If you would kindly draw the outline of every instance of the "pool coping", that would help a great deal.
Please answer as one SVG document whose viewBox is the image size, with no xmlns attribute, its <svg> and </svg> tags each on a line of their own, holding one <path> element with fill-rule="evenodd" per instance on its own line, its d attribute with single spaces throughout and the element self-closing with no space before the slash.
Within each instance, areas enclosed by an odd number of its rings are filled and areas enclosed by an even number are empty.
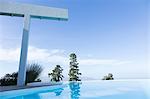
<svg viewBox="0 0 150 99">
<path fill-rule="evenodd" d="M 54 83 L 56 84 L 52 83 L 43 83 L 39 85 L 33 85 L 19 86 L 15 86 L 17 85 L 11 86 L 0 86 L 0 92 L 3 92 L 15 90 L 25 89 L 34 88 L 41 87 L 50 86 L 61 85 L 63 83 Z"/>
</svg>

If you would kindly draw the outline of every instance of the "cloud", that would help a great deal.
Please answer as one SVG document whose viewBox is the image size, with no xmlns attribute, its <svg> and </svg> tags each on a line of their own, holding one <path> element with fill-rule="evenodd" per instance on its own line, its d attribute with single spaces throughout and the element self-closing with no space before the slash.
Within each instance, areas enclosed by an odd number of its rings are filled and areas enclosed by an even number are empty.
<svg viewBox="0 0 150 99">
<path fill-rule="evenodd" d="M 35 61 L 44 62 L 48 63 L 46 62 L 57 63 L 64 63 L 67 59 L 64 55 L 64 50 L 59 49 L 55 49 L 51 50 L 38 48 L 37 47 L 29 46 L 28 55 L 28 61 Z M 20 48 L 10 49 L 8 49 L 0 48 L 0 60 L 3 61 L 19 61 L 20 53 Z"/>
<path fill-rule="evenodd" d="M 38 48 L 30 46 L 29 48 L 29 52 L 28 59 L 30 61 L 34 61 L 34 60 L 42 62 L 58 63 L 62 63 L 63 64 L 64 63 L 66 59 L 64 55 L 64 50 L 58 49 L 53 49 L 51 50 Z"/>
<path fill-rule="evenodd" d="M 65 50 L 59 49 L 52 49 L 52 50 L 37 48 L 38 47 L 29 46 L 28 55 L 28 61 L 35 61 L 47 63 L 51 63 L 67 65 L 69 62 L 69 60 L 67 56 L 65 56 Z M 112 59 L 101 59 L 91 58 L 88 58 L 84 59 L 78 59 L 78 60 L 81 66 L 82 65 L 87 65 L 85 66 L 90 65 L 117 65 L 126 64 L 130 62 L 128 61 L 123 61 Z M 20 48 L 10 49 L 8 49 L 0 48 L 0 60 L 3 61 L 19 61 L 20 53 Z"/>
<path fill-rule="evenodd" d="M 116 60 L 106 59 L 108 60 L 98 59 L 82 59 L 81 61 L 80 59 L 80 64 L 83 65 L 96 65 L 107 64 L 111 64 L 115 62 L 116 62 Z"/>
<path fill-rule="evenodd" d="M 19 48 L 13 49 L 6 49 L 0 48 L 0 60 L 3 61 L 18 61 L 19 57 L 18 58 L 20 50 Z"/>
<path fill-rule="evenodd" d="M 111 59 L 82 59 L 79 61 L 80 65 L 119 65 L 123 64 L 130 63 L 130 61 L 123 61 Z"/>
</svg>

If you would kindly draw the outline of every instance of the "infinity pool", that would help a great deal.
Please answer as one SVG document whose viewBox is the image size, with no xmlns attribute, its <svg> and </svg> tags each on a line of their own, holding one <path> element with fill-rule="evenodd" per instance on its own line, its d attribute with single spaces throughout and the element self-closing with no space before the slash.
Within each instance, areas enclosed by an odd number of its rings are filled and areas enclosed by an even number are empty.
<svg viewBox="0 0 150 99">
<path fill-rule="evenodd" d="M 67 83 L 67 84 L 52 86 L 47 86 L 43 87 L 26 89 L 16 90 L 10 91 L 0 92 L 0 99 L 150 99 L 150 80 L 121 80 L 115 80 L 113 81 L 88 81 Z"/>
</svg>

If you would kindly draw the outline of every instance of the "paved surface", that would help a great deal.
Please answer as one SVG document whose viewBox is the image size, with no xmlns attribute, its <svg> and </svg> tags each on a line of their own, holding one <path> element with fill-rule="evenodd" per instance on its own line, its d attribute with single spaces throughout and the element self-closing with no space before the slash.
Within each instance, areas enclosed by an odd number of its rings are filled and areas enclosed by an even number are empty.
<svg viewBox="0 0 150 99">
<path fill-rule="evenodd" d="M 43 84 L 41 85 L 34 86 L 36 85 L 32 86 L 0 86 L 0 92 L 14 90 L 23 89 L 30 88 L 39 87 L 48 86 L 57 85 L 55 84 L 44 84 L 46 85 Z"/>
</svg>

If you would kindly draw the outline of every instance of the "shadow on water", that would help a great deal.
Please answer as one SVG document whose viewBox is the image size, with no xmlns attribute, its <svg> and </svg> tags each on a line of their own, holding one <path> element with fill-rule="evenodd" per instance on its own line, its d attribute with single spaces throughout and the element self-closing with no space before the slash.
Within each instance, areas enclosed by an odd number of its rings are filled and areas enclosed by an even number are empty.
<svg viewBox="0 0 150 99">
<path fill-rule="evenodd" d="M 82 83 L 76 82 L 70 82 L 69 85 L 70 91 L 71 99 L 79 99 L 80 97 L 80 84 Z"/>
</svg>

